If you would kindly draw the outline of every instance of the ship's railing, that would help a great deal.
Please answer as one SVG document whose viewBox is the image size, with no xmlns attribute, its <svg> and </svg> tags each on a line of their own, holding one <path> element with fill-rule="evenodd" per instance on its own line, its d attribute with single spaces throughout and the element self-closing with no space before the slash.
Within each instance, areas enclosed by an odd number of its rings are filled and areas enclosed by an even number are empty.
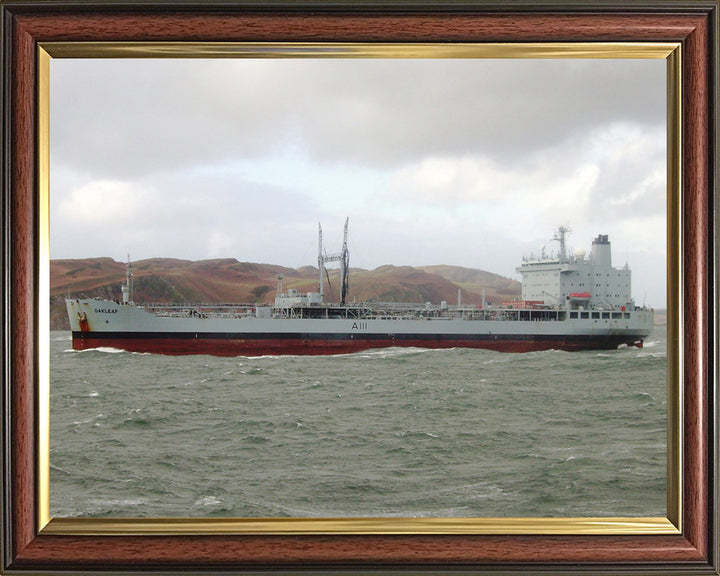
<svg viewBox="0 0 720 576">
<path fill-rule="evenodd" d="M 563 321 L 571 317 L 578 318 L 580 311 L 593 318 L 589 313 L 600 314 L 594 309 L 572 310 L 556 308 L 516 308 L 505 306 L 486 307 L 424 304 L 388 302 L 365 302 L 346 306 L 328 305 L 297 307 L 265 307 L 269 312 L 268 317 L 292 319 L 346 319 L 391 320 L 415 320 L 419 319 L 431 321 L 453 320 L 484 321 Z M 146 310 L 158 316 L 166 317 L 225 318 L 255 318 L 258 305 L 250 303 L 208 303 L 186 304 L 149 303 L 142 305 Z M 623 317 L 627 319 L 633 310 L 622 310 Z M 602 312 L 610 317 L 609 311 L 605 308 Z M 636 307 L 634 311 L 639 313 L 642 309 Z M 611 310 L 615 314 L 620 314 L 618 310 Z"/>
<path fill-rule="evenodd" d="M 191 317 L 198 318 L 231 318 L 254 317 L 256 305 L 247 303 L 234 304 L 232 303 L 187 303 L 179 304 L 157 303 L 146 303 L 141 306 L 149 312 L 160 317 L 185 318 Z"/>
<path fill-rule="evenodd" d="M 430 321 L 456 320 L 479 321 L 563 321 L 567 319 L 567 311 L 556 309 L 523 309 L 501 308 L 451 307 L 417 307 L 411 308 L 376 308 L 370 309 L 363 319 L 395 320 L 422 319 Z"/>
<path fill-rule="evenodd" d="M 253 308 L 261 305 L 258 304 L 248 303 L 213 303 L 192 302 L 179 304 L 167 303 L 143 303 L 142 306 L 147 309 L 180 309 L 199 308 L 212 309 L 235 308 Z"/>
</svg>

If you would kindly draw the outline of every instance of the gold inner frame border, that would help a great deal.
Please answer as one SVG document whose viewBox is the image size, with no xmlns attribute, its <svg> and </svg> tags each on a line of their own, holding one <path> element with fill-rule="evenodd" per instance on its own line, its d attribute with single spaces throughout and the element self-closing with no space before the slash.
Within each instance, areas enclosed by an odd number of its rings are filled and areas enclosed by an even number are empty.
<svg viewBox="0 0 720 576">
<path fill-rule="evenodd" d="M 681 136 L 682 132 L 681 95 L 681 43 L 624 42 L 556 43 L 466 43 L 444 44 L 314 43 L 52 42 L 39 43 L 37 63 L 38 91 L 37 95 L 38 119 L 37 158 L 39 215 L 38 220 L 38 343 L 37 464 L 38 532 L 44 535 L 221 535 L 409 534 L 426 535 L 458 534 L 557 535 L 623 535 L 680 534 L 682 530 L 682 433 L 683 429 L 682 334 Z M 509 518 L 100 518 L 50 518 L 49 395 L 49 193 L 49 85 L 50 63 L 53 58 L 433 58 L 605 58 L 609 59 L 640 58 L 666 59 L 667 65 L 667 223 L 668 347 L 667 390 L 668 397 L 667 446 L 667 517 Z"/>
</svg>

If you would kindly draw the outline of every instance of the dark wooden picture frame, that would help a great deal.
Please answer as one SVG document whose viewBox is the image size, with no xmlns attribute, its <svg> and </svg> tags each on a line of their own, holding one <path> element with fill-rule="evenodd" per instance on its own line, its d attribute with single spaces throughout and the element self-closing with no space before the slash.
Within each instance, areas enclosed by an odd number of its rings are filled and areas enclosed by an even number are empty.
<svg viewBox="0 0 720 576">
<path fill-rule="evenodd" d="M 718 1 L 593 2 L 383 3 L 202 2 L 72 1 L 2 1 L 2 155 L 3 425 L 2 429 L 3 477 L 2 570 L 8 573 L 133 571 L 194 572 L 380 572 L 451 573 L 455 572 L 672 573 L 718 574 L 717 445 L 717 155 Z M 500 528 L 492 534 L 236 534 L 129 535 L 74 535 L 43 532 L 39 519 L 38 380 L 42 359 L 38 344 L 39 315 L 38 178 L 39 120 L 37 116 L 39 51 L 43 42 L 351 42 L 355 43 L 482 42 L 675 42 L 681 44 L 681 122 L 679 231 L 682 249 L 682 290 L 678 296 L 683 340 L 679 377 L 682 383 L 682 474 L 680 530 L 674 534 L 509 534 Z"/>
</svg>

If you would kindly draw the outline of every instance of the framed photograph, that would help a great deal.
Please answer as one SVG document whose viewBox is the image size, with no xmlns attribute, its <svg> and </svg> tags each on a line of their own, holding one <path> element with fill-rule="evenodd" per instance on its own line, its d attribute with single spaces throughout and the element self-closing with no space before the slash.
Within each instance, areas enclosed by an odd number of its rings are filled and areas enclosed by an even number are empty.
<svg viewBox="0 0 720 576">
<path fill-rule="evenodd" d="M 3 2 L 3 417 L 3 569 L 12 573 L 65 571 L 260 572 L 427 572 L 718 573 L 717 500 L 716 236 L 717 1 L 607 6 L 590 2 L 523 4 L 244 3 L 10 2 Z M 246 466 L 223 458 L 228 431 L 195 430 L 207 456 L 190 456 L 172 440 L 175 427 L 188 434 L 180 403 L 208 414 L 211 429 L 228 421 L 221 401 L 198 405 L 198 396 L 176 393 L 178 416 L 150 414 L 151 402 L 109 400 L 101 411 L 120 408 L 110 437 L 101 412 L 86 420 L 71 407 L 100 396 L 92 373 L 82 388 L 53 397 L 55 376 L 80 365 L 61 363 L 70 339 L 51 331 L 50 260 L 85 256 L 77 247 L 91 242 L 126 277 L 122 294 L 67 298 L 72 326 L 75 356 L 120 365 L 129 381 L 168 377 L 173 389 L 189 384 L 145 354 L 187 345 L 166 337 L 157 351 L 139 336 L 117 357 L 113 338 L 89 341 L 81 322 L 110 322 L 133 308 L 132 287 L 169 289 L 161 278 L 121 264 L 116 238 L 141 261 L 159 256 L 199 259 L 226 256 L 230 248 L 257 244 L 254 262 L 269 262 L 282 248 L 297 249 L 291 267 L 318 262 L 319 290 L 302 296 L 280 270 L 274 311 L 265 305 L 276 286 L 247 294 L 248 310 L 222 309 L 217 316 L 267 322 L 283 302 L 334 295 L 345 306 L 347 280 L 380 284 L 365 268 L 387 264 L 422 266 L 430 256 L 445 267 L 423 267 L 422 275 L 442 274 L 458 298 L 414 309 L 426 325 L 472 320 L 524 321 L 551 343 L 542 350 L 576 345 L 552 340 L 552 325 L 567 319 L 610 323 L 655 311 L 661 340 L 647 332 L 617 342 L 645 363 L 660 356 L 652 393 L 639 388 L 631 370 L 614 379 L 618 390 L 534 400 L 560 412 L 587 401 L 596 420 L 607 397 L 616 394 L 613 415 L 654 410 L 649 428 L 590 435 L 580 453 L 599 450 L 594 481 L 581 489 L 558 470 L 583 465 L 561 440 L 520 452 L 523 458 L 499 465 L 475 447 L 502 445 L 471 430 L 461 438 L 451 430 L 473 427 L 462 407 L 480 402 L 503 407 L 493 395 L 479 396 L 473 365 L 460 355 L 389 359 L 401 368 L 383 379 L 415 387 L 403 394 L 421 421 L 440 410 L 447 427 L 389 421 L 393 466 L 370 472 L 356 438 L 342 437 L 365 398 L 342 399 L 355 391 L 311 379 L 319 362 L 217 364 L 231 376 L 288 388 L 273 399 L 246 393 L 241 402 L 251 413 L 274 406 L 263 422 L 240 420 L 244 440 L 274 452 L 276 447 L 256 425 L 288 428 L 288 460 L 313 458 L 301 467 L 251 464 L 263 448 L 241 453 Z M 531 253 L 507 265 L 533 280 L 495 305 L 457 270 L 469 262 L 445 259 L 472 242 L 500 255 Z M 637 265 L 645 284 L 631 295 L 608 279 L 604 305 L 589 305 L 579 269 L 602 260 L 622 279 Z M 551 307 L 542 270 L 550 260 L 564 263 L 569 293 Z M 643 450 L 665 477 L 638 472 L 635 453 L 621 457 L 625 432 L 646 438 Z M 378 321 L 410 322 L 410 311 L 397 305 L 414 286 L 406 279 L 403 294 L 387 290 Z M 579 437 L 586 420 L 537 419 L 537 435 Z M 177 468 L 190 471 L 197 483 L 215 461 L 228 488 L 188 491 Z M 592 379 L 543 356 L 551 381 L 570 391 Z M 143 471 L 141 439 L 162 447 L 160 490 Z M 385 345 L 454 349 L 460 336 L 403 341 L 400 329 Z M 323 414 L 292 413 L 298 401 L 319 391 L 334 399 Z M 504 441 L 517 446 L 534 406 L 508 419 Z M 205 307 L 152 312 L 195 325 L 211 315 Z M 317 248 L 316 216 L 349 221 L 356 268 L 347 268 L 347 221 L 329 222 Z M 362 310 L 355 302 L 341 309 L 358 315 L 348 343 L 366 351 Z M 204 247 L 201 255 L 178 253 L 187 219 Z M 101 478 L 95 466 L 109 443 L 124 462 Z M 98 484 L 64 492 L 79 462 Z M 432 369 L 446 373 L 455 386 L 441 395 L 416 383 L 433 383 Z M 492 366 L 492 357 L 483 370 L 521 374 L 541 371 L 539 364 Z M 589 371 L 620 370 L 623 359 L 597 354 Z M 526 345 L 489 333 L 480 347 L 496 350 Z M 393 490 L 389 468 L 412 488 L 414 499 L 402 500 Z M 483 222 L 485 235 L 448 234 L 470 220 Z M 362 372 L 374 359 L 354 357 L 333 369 Z M 312 439 L 345 448 L 343 455 L 305 448 Z M 492 142 L 478 158 L 467 153 L 472 137 Z M 333 473 L 353 479 L 350 492 L 336 492 Z M 443 459 L 436 440 L 459 440 L 454 452 Z M 633 232 L 615 245 L 615 268 L 610 265 L 610 242 L 617 231 Z M 455 466 L 463 456 L 483 458 L 483 468 Z M 122 134 L 129 124 L 138 144 L 132 152 Z M 223 133 L 225 123 L 248 133 L 234 139 Z M 368 376 L 375 407 L 384 390 Z M 527 468 L 546 470 L 532 477 L 546 487 L 523 480 Z M 580 221 L 568 246 L 568 214 Z M 484 89 L 485 113 L 470 105 Z M 323 274 L 324 263 L 339 263 L 342 271 Z M 177 159 L 207 155 L 194 167 Z M 312 250 L 292 245 L 304 233 Z M 566 481 L 563 499 L 555 498 L 559 478 Z M 338 335 L 311 345 L 338 346 Z M 504 233 L 512 221 L 522 230 L 518 236 Z M 73 426 L 53 429 L 72 412 Z M 525 162 L 509 166 L 523 145 Z M 575 150 L 596 150 L 592 163 Z M 538 224 L 560 226 L 543 236 Z M 633 129 L 638 117 L 651 135 Z M 177 466 L 186 457 L 202 468 Z M 373 262 L 372 250 L 393 261 Z M 210 181 L 216 193 L 197 194 Z M 599 127 L 588 137 L 589 115 Z M 538 387 L 517 390 L 530 399 Z M 382 404 L 402 418 L 388 397 Z M 232 507 L 239 493 L 249 505 Z M 164 421 L 160 434 L 147 423 Z M 340 429 L 322 428 L 337 419 Z"/>
</svg>

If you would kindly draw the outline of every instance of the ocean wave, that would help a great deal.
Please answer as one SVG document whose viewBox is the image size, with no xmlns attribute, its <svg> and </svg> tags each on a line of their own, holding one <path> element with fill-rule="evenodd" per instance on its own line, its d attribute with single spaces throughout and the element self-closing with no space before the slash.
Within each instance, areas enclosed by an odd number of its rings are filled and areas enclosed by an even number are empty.
<svg viewBox="0 0 720 576">
<path fill-rule="evenodd" d="M 118 508 L 135 507 L 147 503 L 148 499 L 144 497 L 131 497 L 129 498 L 93 499 L 88 500 L 90 505 L 103 508 L 107 507 Z"/>
<path fill-rule="evenodd" d="M 95 426 L 99 426 L 96 422 L 98 420 L 105 417 L 104 413 L 99 413 L 93 417 L 83 420 L 77 420 L 72 422 L 73 427 L 74 426 L 79 426 L 84 424 L 88 424 L 92 422 L 95 422 Z"/>
<path fill-rule="evenodd" d="M 473 483 L 463 484 L 459 486 L 452 486 L 439 491 L 439 493 L 450 493 L 460 495 L 464 499 L 474 500 L 479 499 L 495 498 L 503 495 L 504 491 L 501 487 L 494 483 L 482 481 Z"/>
<path fill-rule="evenodd" d="M 634 356 L 637 358 L 665 358 L 667 357 L 667 353 L 663 352 L 659 352 L 655 353 L 651 352 L 639 352 Z"/>
<path fill-rule="evenodd" d="M 407 439 L 416 438 L 428 437 L 436 439 L 440 439 L 439 435 L 428 432 L 422 431 L 416 431 L 404 430 L 402 431 L 394 432 L 393 435 L 399 438 Z"/>
<path fill-rule="evenodd" d="M 203 508 L 223 506 L 222 500 L 215 496 L 202 496 L 193 504 L 193 508 Z"/>
<path fill-rule="evenodd" d="M 51 464 L 49 466 L 51 471 L 59 472 L 68 476 L 72 475 L 72 473 L 65 469 L 55 465 Z"/>
<path fill-rule="evenodd" d="M 512 358 L 508 356 L 508 357 L 503 356 L 502 358 L 492 359 L 484 361 L 483 362 L 484 365 L 499 364 L 504 364 L 512 362 Z"/>
<path fill-rule="evenodd" d="M 107 354 L 118 354 L 123 353 L 140 356 L 150 356 L 154 353 L 147 352 L 143 352 L 129 351 L 113 347 L 97 347 L 95 348 L 90 348 L 82 350 L 66 349 L 62 352 L 67 353 L 75 353 L 79 354 L 84 353 L 91 353 L 93 352 Z"/>
<path fill-rule="evenodd" d="M 90 348 L 82 350 L 65 350 L 65 352 L 84 353 L 88 353 L 97 352 L 110 354 L 127 353 L 127 351 L 118 348 L 110 347 L 98 347 L 96 348 Z"/>
<path fill-rule="evenodd" d="M 457 352 L 459 348 L 435 348 L 413 347 L 401 347 L 397 346 L 395 347 L 377 348 L 348 354 L 338 355 L 336 356 L 351 356 L 365 358 L 392 358 L 413 355 L 438 354 L 443 354 Z"/>
<path fill-rule="evenodd" d="M 95 420 L 93 419 L 95 418 L 89 418 L 91 419 L 81 420 L 77 420 L 72 422 L 72 426 L 76 426 L 89 423 Z"/>
</svg>

